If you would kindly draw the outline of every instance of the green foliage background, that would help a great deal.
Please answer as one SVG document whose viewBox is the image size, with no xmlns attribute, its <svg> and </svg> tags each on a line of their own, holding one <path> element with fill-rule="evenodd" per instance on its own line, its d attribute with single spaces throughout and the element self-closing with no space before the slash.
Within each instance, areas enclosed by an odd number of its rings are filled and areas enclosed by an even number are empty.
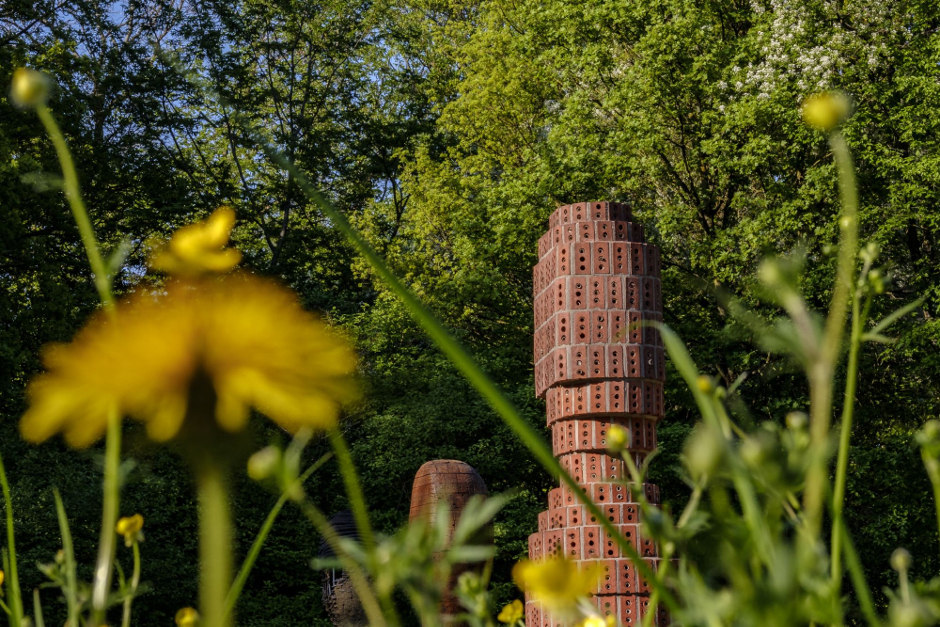
<svg viewBox="0 0 940 627">
<path fill-rule="evenodd" d="M 926 295 L 924 307 L 900 327 L 898 343 L 865 347 L 846 507 L 847 520 L 875 590 L 894 582 L 887 556 L 899 545 L 912 551 L 915 576 L 930 576 L 940 567 L 927 480 L 910 435 L 940 411 L 938 221 L 940 217 L 940 7 L 928 0 L 668 1 L 509 2 L 243 0 L 182 5 L 165 1 L 43 0 L 0 5 L 0 84 L 21 64 L 43 69 L 59 82 L 51 104 L 70 139 L 97 231 L 109 249 L 127 239 L 132 246 L 117 291 L 153 280 L 143 266 L 149 240 L 228 202 L 239 214 L 235 237 L 249 267 L 294 286 L 306 305 L 348 329 L 360 351 L 367 398 L 345 422 L 377 526 L 390 532 L 406 519 L 413 473 L 429 458 L 459 458 L 478 468 L 492 491 L 520 490 L 497 522 L 497 587 L 509 599 L 508 568 L 522 554 L 551 482 L 314 208 L 305 203 L 295 184 L 244 139 L 227 109 L 206 101 L 160 60 L 154 45 L 178 52 L 236 107 L 259 123 L 386 256 L 393 267 L 472 350 L 535 426 L 542 423 L 544 407 L 532 397 L 530 269 L 550 212 L 559 204 L 592 199 L 629 200 L 652 240 L 663 248 L 665 320 L 678 331 L 703 369 L 730 383 L 744 373 L 740 413 L 759 423 L 805 407 L 805 383 L 781 360 L 759 351 L 728 317 L 720 294 L 732 294 L 769 315 L 753 279 L 760 258 L 804 245 L 811 260 L 801 281 L 812 303 L 826 303 L 834 265 L 828 250 L 837 234 L 835 177 L 822 135 L 800 124 L 797 103 L 816 90 L 838 88 L 850 94 L 857 111 L 844 130 L 860 169 L 862 237 L 880 243 L 893 277 L 885 308 Z M 77 555 L 91 565 L 100 506 L 100 451 L 71 452 L 58 442 L 28 447 L 15 434 L 26 380 L 40 368 L 40 348 L 49 341 L 66 341 L 94 309 L 95 299 L 76 230 L 55 184 L 55 155 L 34 116 L 1 102 L 0 112 L 0 450 L 12 479 L 26 591 L 42 582 L 32 563 L 50 561 L 59 545 L 51 487 L 59 486 L 72 519 Z M 132 428 L 126 449 L 131 460 L 122 510 L 146 517 L 143 578 L 154 591 L 135 602 L 140 625 L 169 624 L 177 608 L 194 603 L 196 574 L 195 517 L 187 474 L 174 455 L 151 447 Z M 323 622 L 318 575 L 308 567 L 319 540 L 289 507 L 280 519 L 239 604 L 240 623 L 269 625 Z M 654 477 L 673 506 L 682 505 L 688 490 L 675 469 L 678 451 L 698 414 L 673 374 Z M 238 490 L 239 549 L 244 551 L 275 497 L 244 483 Z M 327 512 L 345 507 L 338 473 L 329 465 L 314 476 L 311 492 Z M 279 434 L 259 426 L 259 444 Z"/>
</svg>

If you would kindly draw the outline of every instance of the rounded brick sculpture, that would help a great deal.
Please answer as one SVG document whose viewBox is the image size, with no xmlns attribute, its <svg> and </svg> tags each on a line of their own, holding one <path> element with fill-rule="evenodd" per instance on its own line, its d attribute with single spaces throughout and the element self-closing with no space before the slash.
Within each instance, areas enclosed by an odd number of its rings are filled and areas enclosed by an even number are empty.
<svg viewBox="0 0 940 627">
<path fill-rule="evenodd" d="M 628 430 L 632 436 L 629 453 L 638 464 L 656 447 L 656 423 L 663 415 L 664 351 L 658 331 L 644 323 L 662 320 L 659 248 L 644 242 L 643 226 L 632 222 L 629 207 L 621 203 L 595 202 L 561 206 L 550 216 L 550 229 L 539 241 L 539 260 L 533 271 L 535 322 L 535 383 L 537 396 L 545 399 L 554 455 L 654 570 L 658 562 L 655 544 L 639 535 L 639 504 L 625 481 L 624 461 L 606 453 L 606 433 L 614 423 Z M 594 599 L 603 616 L 615 615 L 622 625 L 639 625 L 649 603 L 649 586 L 567 486 L 563 485 L 549 491 L 549 509 L 540 514 L 538 531 L 529 537 L 529 555 L 532 560 L 559 553 L 574 561 L 601 561 L 606 572 Z M 561 625 L 532 599 L 526 598 L 526 623 L 527 627 Z M 658 488 L 650 483 L 642 486 L 648 501 L 659 503 Z M 656 616 L 656 624 L 666 624 L 665 615 Z"/>
<path fill-rule="evenodd" d="M 422 518 L 426 520 L 434 520 L 442 502 L 446 502 L 450 521 L 449 538 L 452 538 L 459 518 L 471 497 L 477 495 L 486 496 L 488 493 L 486 485 L 479 473 L 470 465 L 458 460 L 433 460 L 421 465 L 415 476 L 412 492 L 410 520 Z M 471 566 L 459 565 L 453 569 L 442 599 L 440 608 L 446 624 L 453 624 L 451 617 L 464 611 L 453 591 L 459 575 L 468 570 Z M 487 537 L 475 538 L 480 542 L 492 542 L 492 530 L 488 528 L 481 531 Z"/>
</svg>

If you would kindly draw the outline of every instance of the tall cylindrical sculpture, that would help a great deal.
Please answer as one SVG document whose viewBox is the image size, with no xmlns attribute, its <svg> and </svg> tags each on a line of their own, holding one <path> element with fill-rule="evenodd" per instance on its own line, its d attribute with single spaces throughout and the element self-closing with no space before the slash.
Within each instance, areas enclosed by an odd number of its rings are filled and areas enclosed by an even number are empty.
<svg viewBox="0 0 940 627">
<path fill-rule="evenodd" d="M 631 221 L 629 206 L 620 203 L 596 202 L 561 206 L 551 215 L 549 231 L 539 240 L 539 260 L 534 269 L 535 319 L 535 379 L 537 396 L 545 399 L 554 455 L 654 570 L 658 563 L 656 546 L 639 534 L 640 511 L 635 497 L 625 483 L 624 461 L 606 453 L 606 433 L 612 424 L 620 425 L 631 433 L 630 455 L 639 463 L 656 447 L 656 423 L 663 415 L 664 352 L 658 331 L 643 323 L 662 320 L 659 248 L 644 242 L 643 227 Z M 540 514 L 538 531 L 529 537 L 529 555 L 532 560 L 559 553 L 574 561 L 601 561 L 606 572 L 594 599 L 602 615 L 615 615 L 623 625 L 638 625 L 649 604 L 649 586 L 573 493 L 564 484 L 549 491 L 549 509 Z M 531 626 L 557 626 L 558 622 L 530 598 L 526 599 L 526 625 Z M 642 487 L 649 502 L 659 503 L 658 487 L 646 483 Z"/>
</svg>

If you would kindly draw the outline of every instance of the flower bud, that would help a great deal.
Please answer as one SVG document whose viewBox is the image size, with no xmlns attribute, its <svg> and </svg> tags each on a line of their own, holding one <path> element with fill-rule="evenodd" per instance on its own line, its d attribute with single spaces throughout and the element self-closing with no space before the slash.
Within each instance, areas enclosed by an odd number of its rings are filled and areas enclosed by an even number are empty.
<svg viewBox="0 0 940 627">
<path fill-rule="evenodd" d="M 193 607 L 185 607 L 178 611 L 175 616 L 175 622 L 178 627 L 194 627 L 198 624 L 199 618 L 198 612 Z"/>
<path fill-rule="evenodd" d="M 687 441 L 684 452 L 685 464 L 694 479 L 704 476 L 711 476 L 718 468 L 723 456 L 723 447 L 716 434 L 706 427 L 699 426 L 695 429 Z"/>
<path fill-rule="evenodd" d="M 920 431 L 916 434 L 915 438 L 917 442 L 925 451 L 928 455 L 936 457 L 940 454 L 940 421 L 934 420 L 927 421 Z"/>
<path fill-rule="evenodd" d="M 607 450 L 610 455 L 619 456 L 624 450 L 630 446 L 631 436 L 630 432 L 619 425 L 614 424 L 608 429 L 607 440 Z"/>
<path fill-rule="evenodd" d="M 760 467 L 767 457 L 767 452 L 763 442 L 759 441 L 756 437 L 749 437 L 743 441 L 740 447 L 740 455 L 745 464 L 751 469 Z"/>
<path fill-rule="evenodd" d="M 894 602 L 889 608 L 890 624 L 894 627 L 926 627 L 934 623 L 932 619 L 931 612 L 920 603 L 912 603 Z"/>
<path fill-rule="evenodd" d="M 698 390 L 704 394 L 710 394 L 714 391 L 715 387 L 714 383 L 712 378 L 706 375 L 700 375 L 696 380 L 696 386 Z"/>
<path fill-rule="evenodd" d="M 51 80 L 46 74 L 29 68 L 18 68 L 13 75 L 10 94 L 13 104 L 22 108 L 32 108 L 44 105 L 48 97 L 51 85 Z"/>
<path fill-rule="evenodd" d="M 808 416 L 803 412 L 795 411 L 787 414 L 786 419 L 786 424 L 789 429 L 794 430 L 801 430 L 805 429 L 808 423 Z"/>
<path fill-rule="evenodd" d="M 277 448 L 273 446 L 268 446 L 253 454 L 248 460 L 247 471 L 250 478 L 256 481 L 262 481 L 272 476 L 277 472 L 281 459 L 281 451 Z"/>
<path fill-rule="evenodd" d="M 776 259 L 765 259 L 760 265 L 758 271 L 758 277 L 765 286 L 774 287 L 782 283 L 784 278 L 780 268 L 779 263 Z"/>
<path fill-rule="evenodd" d="M 802 115 L 804 122 L 810 126 L 819 130 L 828 132 L 848 118 L 850 113 L 850 104 L 848 99 L 844 94 L 837 92 L 825 92 L 808 97 L 802 104 Z"/>
<path fill-rule="evenodd" d="M 905 572 L 910 568 L 912 561 L 911 554 L 906 550 L 902 548 L 898 548 L 891 554 L 890 563 L 893 569 L 899 572 Z"/>
</svg>

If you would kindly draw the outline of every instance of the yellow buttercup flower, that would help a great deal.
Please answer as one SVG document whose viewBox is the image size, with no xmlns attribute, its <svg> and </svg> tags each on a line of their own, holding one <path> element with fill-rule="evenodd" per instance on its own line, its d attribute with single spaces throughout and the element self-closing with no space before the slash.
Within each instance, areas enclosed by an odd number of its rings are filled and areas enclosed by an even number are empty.
<svg viewBox="0 0 940 627">
<path fill-rule="evenodd" d="M 183 227 L 176 231 L 169 243 L 156 251 L 150 262 L 151 267 L 176 275 L 188 276 L 212 273 L 221 273 L 229 271 L 237 265 L 241 259 L 241 253 L 236 249 L 224 248 L 228 241 L 235 219 L 234 211 L 229 207 L 220 207 L 207 220 Z"/>
<path fill-rule="evenodd" d="M 823 131 L 829 131 L 849 117 L 850 109 L 850 102 L 844 94 L 837 92 L 826 92 L 809 96 L 802 105 L 802 115 L 805 122 L 809 125 Z"/>
<path fill-rule="evenodd" d="M 5 579 L 5 575 L 3 571 L 1 569 L 0 572 L 0 585 L 1 587 Z"/>
<path fill-rule="evenodd" d="M 528 592 L 539 602 L 552 611 L 563 611 L 572 609 L 580 599 L 591 595 L 596 588 L 602 574 L 601 566 L 594 562 L 578 564 L 563 557 L 553 557 L 543 561 L 532 561 L 524 560 L 516 564 L 512 572 L 513 578 L 519 587 Z"/>
<path fill-rule="evenodd" d="M 127 546 L 131 546 L 134 540 L 139 540 L 144 521 L 143 517 L 139 514 L 135 514 L 130 517 L 123 517 L 119 519 L 116 525 L 116 532 L 124 537 Z"/>
<path fill-rule="evenodd" d="M 113 316 L 98 314 L 67 345 L 52 345 L 44 354 L 45 373 L 35 378 L 28 387 L 30 407 L 19 424 L 23 438 L 38 443 L 61 431 L 72 447 L 87 447 L 104 434 L 110 416 L 115 413 L 142 421 L 150 438 L 162 442 L 176 437 L 188 417 L 197 418 L 208 414 L 218 429 L 233 433 L 243 429 L 253 406 L 292 433 L 302 427 L 329 428 L 335 424 L 341 403 L 353 400 L 356 390 L 351 378 L 356 365 L 354 352 L 323 323 L 302 308 L 293 293 L 271 281 L 244 274 L 194 282 L 169 282 L 161 295 L 140 291 L 115 306 Z"/>
<path fill-rule="evenodd" d="M 193 607 L 187 607 L 179 610 L 175 616 L 175 622 L 178 627 L 195 627 L 199 621 L 199 614 Z"/>
<path fill-rule="evenodd" d="M 615 617 L 611 616 L 606 617 L 606 619 L 598 616 L 591 616 L 578 623 L 577 627 L 616 627 L 618 623 Z"/>
<path fill-rule="evenodd" d="M 522 602 L 518 598 L 503 607 L 497 618 L 500 622 L 505 623 L 510 625 L 514 625 L 524 617 L 524 607 Z"/>
</svg>

